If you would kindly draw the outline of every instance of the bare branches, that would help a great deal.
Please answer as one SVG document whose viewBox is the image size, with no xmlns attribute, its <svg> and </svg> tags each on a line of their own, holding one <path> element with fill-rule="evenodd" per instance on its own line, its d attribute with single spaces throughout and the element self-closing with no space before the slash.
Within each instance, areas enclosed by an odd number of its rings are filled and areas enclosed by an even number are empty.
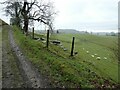
<svg viewBox="0 0 120 90">
<path fill-rule="evenodd" d="M 54 7 L 52 3 L 51 2 L 47 2 L 43 0 L 38 0 L 40 1 L 35 0 L 31 0 L 31 2 L 26 1 L 28 0 L 23 0 L 20 2 L 21 1 L 17 2 L 13 2 L 16 0 L 8 0 L 2 3 L 5 4 L 6 4 L 5 12 L 9 15 L 16 18 L 17 19 L 21 19 L 21 22 L 23 19 L 24 28 L 25 32 L 29 31 L 26 29 L 28 29 L 29 21 L 33 21 L 33 20 L 44 23 L 45 24 L 49 26 L 52 31 L 53 19 L 54 21 L 54 15 L 57 13 L 54 11 Z M 23 16 L 22 17 L 22 18 L 19 17 Z"/>
<path fill-rule="evenodd" d="M 11 20 L 10 20 L 13 25 L 14 22 L 15 25 L 20 26 L 21 21 L 20 16 L 20 12 L 21 4 L 20 0 L 18 3 L 17 1 L 19 0 L 14 1 L 16 0 L 7 0 L 1 3 L 2 4 L 4 5 L 3 11 L 4 10 L 6 15 L 9 16 L 11 16 Z"/>
<path fill-rule="evenodd" d="M 52 4 L 52 3 L 49 2 L 45 4 L 39 4 L 41 5 L 35 4 L 35 6 L 39 9 L 37 10 L 33 13 L 33 17 L 34 17 L 37 19 L 35 20 L 44 21 L 43 23 L 48 25 L 50 30 L 52 30 L 53 23 L 54 17 L 54 15 L 57 13 L 53 11 L 55 10 L 53 10 L 54 8 Z"/>
<path fill-rule="evenodd" d="M 22 9 L 22 14 L 24 18 L 24 19 L 33 20 L 44 23 L 45 24 L 49 26 L 52 31 L 53 19 L 54 21 L 54 14 L 55 16 L 56 12 L 54 12 L 53 8 L 54 8 L 51 2 L 44 3 L 42 0 L 41 1 L 40 0 L 38 4 L 37 0 L 33 0 L 35 1 L 31 1 L 30 3 L 26 1 L 26 3 L 25 1 Z"/>
<path fill-rule="evenodd" d="M 16 2 L 13 0 L 8 0 L 0 3 L 1 4 L 3 4 L 4 5 L 3 12 L 4 10 L 7 16 L 10 15 L 11 17 L 15 17 L 16 14 L 20 14 L 20 12 L 21 2 Z"/>
</svg>

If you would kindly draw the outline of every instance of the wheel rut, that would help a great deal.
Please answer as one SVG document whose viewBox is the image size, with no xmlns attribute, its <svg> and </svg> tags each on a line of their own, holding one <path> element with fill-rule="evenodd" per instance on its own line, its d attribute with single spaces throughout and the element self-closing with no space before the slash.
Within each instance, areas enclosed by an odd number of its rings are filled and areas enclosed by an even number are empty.
<svg viewBox="0 0 120 90">
<path fill-rule="evenodd" d="M 14 39 L 13 35 L 13 31 L 10 29 L 8 33 L 10 44 L 11 47 L 18 60 L 20 68 L 21 68 L 21 72 L 25 79 L 26 79 L 26 83 L 27 83 L 29 88 L 46 88 L 50 87 L 49 82 L 48 84 L 47 79 L 43 78 L 41 74 L 40 76 L 40 74 L 37 70 L 29 61 L 24 55 L 21 51 L 21 50 L 15 42 Z"/>
</svg>

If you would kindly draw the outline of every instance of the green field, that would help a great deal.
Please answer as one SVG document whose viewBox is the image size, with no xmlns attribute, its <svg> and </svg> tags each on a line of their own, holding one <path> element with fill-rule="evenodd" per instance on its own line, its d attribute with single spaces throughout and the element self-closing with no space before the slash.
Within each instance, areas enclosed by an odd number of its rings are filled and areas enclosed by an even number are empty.
<svg viewBox="0 0 120 90">
<path fill-rule="evenodd" d="M 117 54 L 118 48 L 117 50 L 118 46 L 118 39 L 116 35 L 116 37 L 110 36 L 100 36 L 84 34 L 73 34 L 75 35 L 69 34 L 58 34 L 54 36 L 52 36 L 61 41 L 62 41 L 63 44 L 68 50 L 67 54 L 68 53 L 70 54 L 72 38 L 74 35 L 75 39 L 75 51 L 79 52 L 77 53 L 79 54 L 75 56 L 75 60 L 77 60 L 81 62 L 85 61 L 85 62 L 89 64 L 90 63 L 92 64 L 88 66 L 92 67 L 90 68 L 96 69 L 96 73 L 98 71 L 102 75 L 107 76 L 111 78 L 115 81 L 119 80 L 118 79 L 118 58 Z M 98 60 L 95 58 L 99 56 L 102 59 Z M 88 51 L 89 51 L 89 53 L 85 52 Z M 94 55 L 94 57 L 90 56 L 93 55 Z M 104 58 L 106 57 L 107 59 Z M 64 53 L 63 55 L 65 55 Z M 98 55 L 95 55 L 96 54 Z"/>
<path fill-rule="evenodd" d="M 104 86 L 107 87 L 111 87 L 117 84 L 118 82 L 118 40 L 117 36 L 100 36 L 85 34 L 54 34 L 50 36 L 50 40 L 57 40 L 61 41 L 61 44 L 68 50 L 66 51 L 65 52 L 61 46 L 57 45 L 50 44 L 48 50 L 45 46 L 46 44 L 40 41 L 38 41 L 31 39 L 28 35 L 27 37 L 23 35 L 17 27 L 14 27 L 14 36 L 18 45 L 22 48 L 22 50 L 27 57 L 28 57 L 35 67 L 39 69 L 40 72 L 48 77 L 54 87 L 93 87 L 100 87 Z M 75 38 L 75 52 L 78 52 L 78 54 L 72 57 L 70 57 L 70 56 L 71 43 L 73 35 Z M 42 35 L 37 35 L 36 33 L 35 37 L 42 37 L 46 38 L 46 36 Z M 95 59 L 100 56 L 100 60 Z M 94 57 L 90 56 L 94 54 Z M 86 52 L 89 51 L 89 53 Z"/>
</svg>

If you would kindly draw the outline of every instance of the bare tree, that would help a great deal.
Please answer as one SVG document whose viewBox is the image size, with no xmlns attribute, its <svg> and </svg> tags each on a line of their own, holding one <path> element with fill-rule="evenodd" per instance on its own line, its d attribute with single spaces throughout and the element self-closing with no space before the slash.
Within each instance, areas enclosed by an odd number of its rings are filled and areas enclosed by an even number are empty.
<svg viewBox="0 0 120 90">
<path fill-rule="evenodd" d="M 33 20 L 44 23 L 44 24 L 48 25 L 50 30 L 52 31 L 53 22 L 54 18 L 53 20 L 55 14 L 56 14 L 53 10 L 54 7 L 53 7 L 51 2 L 43 2 L 42 0 L 38 2 L 36 1 L 38 0 L 36 0 L 29 2 L 26 0 L 24 0 L 24 2 L 21 12 L 22 15 L 24 20 L 24 30 L 26 33 L 27 35 L 28 29 L 29 20 Z"/>
<path fill-rule="evenodd" d="M 8 14 L 6 15 L 10 15 L 14 20 L 12 21 L 15 21 L 15 25 L 16 23 L 19 27 L 20 26 L 20 22 L 23 21 L 23 30 L 26 34 L 27 36 L 28 30 L 28 25 L 29 25 L 31 21 L 37 21 L 45 24 L 48 25 L 50 31 L 54 30 L 53 29 L 53 26 L 54 16 L 56 13 L 55 14 L 53 3 L 49 1 L 49 2 L 44 1 L 46 0 L 42 1 L 44 0 L 39 0 L 39 2 L 36 0 L 31 0 L 31 2 L 29 2 L 26 0 L 24 0 L 20 2 L 21 1 L 17 2 L 14 2 L 14 0 L 9 0 L 2 3 L 5 4 L 6 4 L 5 11 Z"/>
<path fill-rule="evenodd" d="M 6 16 L 10 16 L 12 19 L 12 23 L 20 27 L 21 19 L 20 18 L 20 14 L 21 2 L 16 2 L 12 0 L 8 0 L 3 2 L 0 4 L 4 4 L 6 6 L 2 9 L 5 11 Z"/>
</svg>

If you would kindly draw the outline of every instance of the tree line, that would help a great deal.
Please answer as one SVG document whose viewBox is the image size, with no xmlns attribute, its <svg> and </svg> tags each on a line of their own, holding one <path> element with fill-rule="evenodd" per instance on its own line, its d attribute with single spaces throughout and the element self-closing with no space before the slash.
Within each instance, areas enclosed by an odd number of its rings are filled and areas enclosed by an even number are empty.
<svg viewBox="0 0 120 90">
<path fill-rule="evenodd" d="M 24 32 L 27 36 L 28 34 L 28 25 L 35 23 L 33 22 L 36 21 L 37 21 L 44 24 L 48 26 L 50 31 L 53 31 L 53 24 L 54 18 L 56 14 L 54 7 L 53 2 L 44 0 L 38 0 L 40 1 L 34 0 L 29 1 L 25 0 L 20 0 L 22 1 L 18 0 L 20 1 L 16 0 L 17 1 L 13 0 L 7 0 L 3 2 L 0 3 L 3 4 L 5 7 L 2 9 L 5 11 L 6 15 L 11 17 L 10 23 L 11 22 L 13 24 L 17 25 L 19 27 L 23 27 L 23 34 Z"/>
</svg>

